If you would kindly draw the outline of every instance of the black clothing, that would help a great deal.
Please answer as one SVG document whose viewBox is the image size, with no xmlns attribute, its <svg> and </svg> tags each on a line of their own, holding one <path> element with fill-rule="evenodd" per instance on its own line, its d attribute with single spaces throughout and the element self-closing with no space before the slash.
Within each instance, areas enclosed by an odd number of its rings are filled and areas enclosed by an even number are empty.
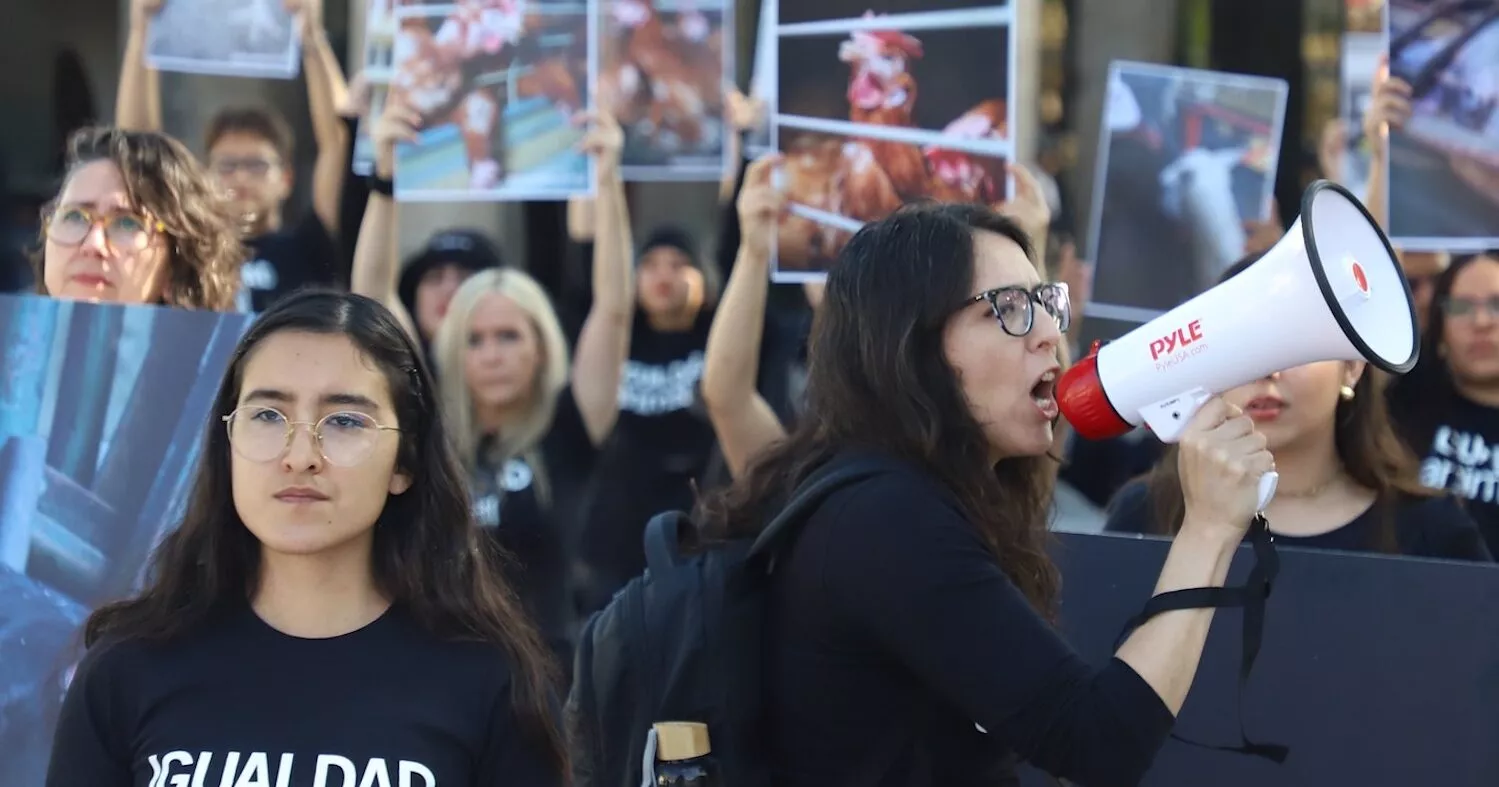
<svg viewBox="0 0 1499 787">
<path fill-rule="evenodd" d="M 338 247 L 340 253 L 339 264 L 352 275 L 354 253 L 371 191 L 368 177 L 353 173 L 356 151 L 355 141 L 359 139 L 359 117 L 341 117 L 350 142 L 347 147 L 348 155 L 348 164 L 340 193 Z"/>
<path fill-rule="evenodd" d="M 566 589 L 567 566 L 563 548 L 566 516 L 574 511 L 565 502 L 576 499 L 593 466 L 596 450 L 589 437 L 570 387 L 559 393 L 553 423 L 533 459 L 540 458 L 539 469 L 526 457 L 513 458 L 501 464 L 487 457 L 487 447 L 481 447 L 480 460 L 471 479 L 475 518 L 514 559 L 507 575 L 534 621 L 564 665 L 570 664 L 569 628 L 571 621 L 571 608 Z M 537 486 L 538 471 L 543 474 L 545 493 Z"/>
<path fill-rule="evenodd" d="M 416 291 L 425 273 L 442 266 L 453 265 L 471 273 L 503 266 L 501 251 L 483 232 L 471 229 L 446 229 L 433 234 L 422 250 L 404 264 L 398 282 L 397 293 L 400 301 L 411 316 L 417 314 Z"/>
<path fill-rule="evenodd" d="M 792 552 L 774 576 L 767 636 L 767 722 L 778 784 L 787 787 L 940 787 L 1018 784 L 1013 769 L 1016 758 L 1091 787 L 1138 783 L 1175 722 L 1172 714 L 1146 682 L 1125 663 L 1114 658 L 1101 668 L 1083 662 L 1026 600 L 941 485 L 909 465 L 892 461 L 890 471 L 832 495 L 804 526 Z"/>
<path fill-rule="evenodd" d="M 1476 403 L 1450 390 L 1450 385 L 1432 389 L 1424 396 L 1420 388 L 1391 385 L 1389 398 L 1391 414 L 1408 445 L 1422 461 L 1421 482 L 1428 487 L 1447 490 L 1461 500 L 1483 533 L 1491 553 L 1499 554 L 1499 410 Z"/>
<path fill-rule="evenodd" d="M 1398 553 L 1406 556 L 1491 562 L 1492 557 L 1474 522 L 1455 499 L 1444 495 L 1431 497 L 1409 497 L 1391 505 L 1377 502 L 1342 527 L 1319 535 L 1299 536 L 1274 533 L 1275 542 L 1281 546 L 1317 548 L 1356 552 L 1380 551 L 1381 533 L 1387 517 L 1393 516 L 1395 543 Z M 1142 479 L 1123 486 L 1110 504 L 1105 529 L 1112 532 L 1158 533 L 1154 514 L 1150 509 L 1147 485 Z"/>
<path fill-rule="evenodd" d="M 655 331 L 638 309 L 633 328 L 629 356 L 619 385 L 619 418 L 600 458 L 579 549 L 581 567 L 585 570 L 578 602 L 580 613 L 587 614 L 601 607 L 624 583 L 644 571 L 643 533 L 645 525 L 654 514 L 669 510 L 691 511 L 696 499 L 693 486 L 704 474 L 717 439 L 697 394 L 704 366 L 704 350 L 714 311 L 705 307 L 688 331 L 667 333 Z"/>
<path fill-rule="evenodd" d="M 84 659 L 70 685 L 56 733 L 47 787 L 140 787 L 172 784 L 227 785 L 249 783 L 294 787 L 378 784 L 394 787 L 458 787 L 502 784 L 557 785 L 562 781 L 546 754 L 527 742 L 511 703 L 511 673 L 504 650 L 488 644 L 438 640 L 397 606 L 363 629 L 329 639 L 302 639 L 283 634 L 263 622 L 246 603 L 229 605 L 210 622 L 187 635 L 165 642 L 129 641 L 93 647 Z"/>
<path fill-rule="evenodd" d="M 345 289 L 349 287 L 351 271 L 341 266 L 345 258 L 332 236 L 314 211 L 309 211 L 301 220 L 290 228 L 257 236 L 246 241 L 250 254 L 242 269 L 241 310 L 259 313 L 283 297 L 298 289 L 309 286 L 323 286 Z"/>
</svg>

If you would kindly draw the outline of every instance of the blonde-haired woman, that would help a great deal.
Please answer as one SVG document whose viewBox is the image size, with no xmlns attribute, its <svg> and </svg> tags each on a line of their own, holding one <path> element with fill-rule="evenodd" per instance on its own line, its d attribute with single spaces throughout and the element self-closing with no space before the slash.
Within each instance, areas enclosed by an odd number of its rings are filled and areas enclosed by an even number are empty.
<svg viewBox="0 0 1499 787">
<path fill-rule="evenodd" d="M 594 299 L 571 358 L 554 308 L 542 287 L 526 273 L 510 268 L 490 269 L 469 277 L 454 295 L 433 346 L 439 392 L 452 435 L 470 475 L 476 516 L 512 558 L 511 578 L 528 610 L 565 666 L 570 663 L 571 605 L 566 587 L 567 563 L 561 534 L 579 510 L 564 503 L 581 499 L 598 448 L 613 430 L 618 417 L 620 380 L 628 352 L 633 303 L 629 225 L 617 163 L 623 136 L 613 121 L 603 117 L 587 143 L 598 157 L 599 189 L 593 283 Z"/>
<path fill-rule="evenodd" d="M 536 450 L 541 440 L 551 432 L 559 398 L 570 380 L 569 352 L 560 322 L 543 287 L 528 275 L 517 270 L 500 268 L 475 273 L 456 291 L 434 343 L 434 361 L 449 384 L 441 388 L 442 405 L 450 415 L 454 441 L 465 461 L 477 456 L 485 423 L 507 421 L 504 435 L 494 435 L 495 448 L 508 456 L 521 457 Z M 561 410 L 576 409 L 575 403 L 567 401 Z"/>
<path fill-rule="evenodd" d="M 559 658 L 566 658 L 570 603 L 565 584 L 567 563 L 559 521 L 571 512 L 559 510 L 559 500 L 572 499 L 593 463 L 595 448 L 578 401 L 569 383 L 572 376 L 567 346 L 558 319 L 543 289 L 527 274 L 511 269 L 493 269 L 470 276 L 456 293 L 434 343 L 439 395 L 457 451 L 469 474 L 476 521 L 491 533 L 512 559 L 510 579 Z"/>
</svg>

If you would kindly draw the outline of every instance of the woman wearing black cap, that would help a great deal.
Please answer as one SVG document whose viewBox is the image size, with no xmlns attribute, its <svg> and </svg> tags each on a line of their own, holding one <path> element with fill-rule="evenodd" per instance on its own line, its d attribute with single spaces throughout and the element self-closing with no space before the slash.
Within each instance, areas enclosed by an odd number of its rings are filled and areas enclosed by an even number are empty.
<svg viewBox="0 0 1499 787">
<path fill-rule="evenodd" d="M 430 361 L 430 349 L 453 296 L 462 282 L 475 272 L 503 265 L 499 248 L 481 232 L 468 229 L 445 229 L 433 235 L 422 250 L 401 269 L 397 264 L 397 213 L 393 192 L 394 148 L 397 141 L 413 138 L 416 113 L 394 96 L 390 96 L 371 133 L 376 152 L 370 195 L 359 231 L 352 272 L 352 290 L 383 302 L 417 339 Z"/>
<path fill-rule="evenodd" d="M 503 260 L 499 248 L 485 235 L 477 230 L 451 229 L 435 233 L 420 251 L 403 266 L 397 289 L 398 301 L 413 321 L 425 350 L 429 350 L 456 291 L 467 278 L 477 272 L 502 266 Z"/>
</svg>

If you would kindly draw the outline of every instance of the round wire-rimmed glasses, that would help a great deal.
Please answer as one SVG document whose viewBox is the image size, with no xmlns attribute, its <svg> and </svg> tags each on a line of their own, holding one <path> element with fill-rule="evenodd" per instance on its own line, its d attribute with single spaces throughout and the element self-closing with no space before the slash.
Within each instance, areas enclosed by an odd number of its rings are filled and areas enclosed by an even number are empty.
<svg viewBox="0 0 1499 787">
<path fill-rule="evenodd" d="M 102 227 L 105 240 L 116 253 L 141 251 L 148 246 L 153 235 L 166 231 L 163 224 L 129 211 L 110 214 L 92 212 L 79 206 L 66 206 L 50 210 L 45 222 L 46 237 L 63 246 L 76 246 L 82 243 L 95 226 Z"/>
<path fill-rule="evenodd" d="M 244 406 L 222 417 L 232 449 L 244 459 L 259 463 L 271 462 L 282 458 L 290 448 L 297 426 L 308 426 L 323 458 L 333 466 L 354 467 L 369 457 L 379 440 L 381 433 L 387 431 L 400 432 L 398 427 L 381 425 L 369 415 L 355 411 L 343 411 L 327 414 L 316 422 L 291 421 L 278 409 L 262 406 Z"/>
</svg>

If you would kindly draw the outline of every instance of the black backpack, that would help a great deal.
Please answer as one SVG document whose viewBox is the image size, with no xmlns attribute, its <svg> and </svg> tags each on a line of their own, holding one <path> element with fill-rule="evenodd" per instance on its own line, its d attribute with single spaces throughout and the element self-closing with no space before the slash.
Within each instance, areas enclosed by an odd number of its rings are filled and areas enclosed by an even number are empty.
<svg viewBox="0 0 1499 787">
<path fill-rule="evenodd" d="M 566 709 L 575 787 L 640 787 L 647 773 L 642 759 L 651 725 L 666 721 L 694 721 L 708 724 L 710 744 L 726 784 L 736 787 L 769 787 L 769 777 L 761 735 L 761 640 L 770 572 L 799 529 L 831 493 L 880 472 L 874 460 L 832 460 L 802 482 L 778 516 L 756 537 L 716 545 L 684 557 L 680 548 L 682 529 L 694 527 L 686 515 L 675 511 L 657 515 L 646 526 L 644 541 L 648 569 L 620 590 L 586 625 L 576 651 L 573 681 Z"/>
</svg>

